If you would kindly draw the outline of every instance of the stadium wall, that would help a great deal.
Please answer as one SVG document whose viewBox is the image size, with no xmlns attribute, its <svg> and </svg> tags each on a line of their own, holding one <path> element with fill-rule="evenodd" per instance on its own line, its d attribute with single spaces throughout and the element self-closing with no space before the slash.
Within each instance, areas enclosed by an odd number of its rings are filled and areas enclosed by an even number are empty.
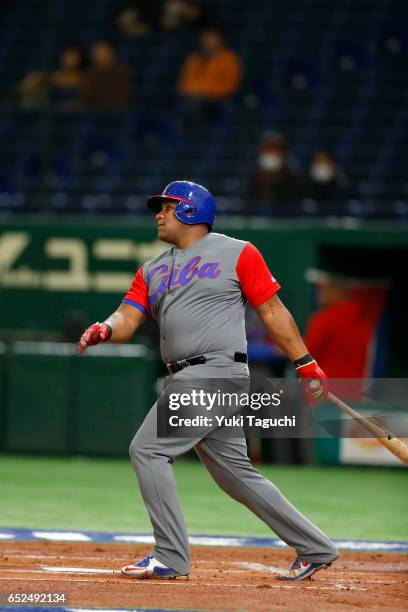
<svg viewBox="0 0 408 612">
<path fill-rule="evenodd" d="M 82 220 L 64 221 L 58 220 L 46 222 L 29 219 L 5 224 L 0 232 L 0 329 L 60 330 L 67 310 L 79 308 L 85 312 L 90 321 L 97 320 L 110 314 L 130 284 L 136 268 L 144 261 L 155 257 L 166 248 L 157 238 L 151 222 L 136 225 L 124 222 Z M 408 235 L 406 227 L 391 225 L 387 228 L 384 224 L 349 227 L 321 225 L 270 224 L 257 228 L 217 227 L 217 231 L 252 242 L 262 251 L 272 271 L 282 285 L 281 295 L 302 328 L 313 307 L 313 288 L 305 279 L 305 273 L 308 268 L 322 265 L 328 257 L 336 259 L 336 266 L 341 269 L 342 261 L 350 270 L 350 264 L 357 275 L 392 275 L 396 265 L 392 260 L 398 261 L 402 251 L 408 254 Z"/>
<path fill-rule="evenodd" d="M 155 230 L 150 222 L 136 224 L 107 220 L 96 222 L 91 220 L 43 221 L 26 219 L 4 225 L 0 233 L 0 332 L 9 342 L 0 345 L 0 450 L 56 453 L 124 455 L 128 449 L 129 433 L 136 430 L 153 401 L 157 371 L 157 357 L 148 347 L 140 345 L 100 347 L 83 360 L 77 356 L 73 345 L 62 343 L 16 341 L 12 338 L 25 330 L 61 333 L 65 313 L 72 309 L 82 309 L 89 321 L 102 319 L 114 310 L 130 283 L 135 270 L 142 262 L 155 257 L 166 247 L 156 240 Z M 408 243 L 406 228 L 369 225 L 353 227 L 272 224 L 268 227 L 234 228 L 220 225 L 219 231 L 252 242 L 260 248 L 273 272 L 282 284 L 282 297 L 302 328 L 314 306 L 313 286 L 305 280 L 305 271 L 311 267 L 334 266 L 337 270 L 346 269 L 368 277 L 389 276 L 394 286 L 390 301 L 390 327 L 386 349 L 390 355 L 387 376 L 408 376 L 405 346 L 408 341 L 405 320 L 408 302 L 404 292 Z M 330 452 L 338 456 L 338 451 L 331 445 Z M 322 454 L 328 460 L 327 448 Z"/>
</svg>

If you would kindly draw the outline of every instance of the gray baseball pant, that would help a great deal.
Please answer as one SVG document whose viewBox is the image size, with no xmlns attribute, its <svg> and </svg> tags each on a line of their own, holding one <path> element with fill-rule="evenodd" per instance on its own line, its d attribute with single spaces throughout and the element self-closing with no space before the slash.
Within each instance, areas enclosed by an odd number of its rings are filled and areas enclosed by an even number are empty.
<svg viewBox="0 0 408 612">
<path fill-rule="evenodd" d="M 181 574 L 188 574 L 190 570 L 190 557 L 187 531 L 177 495 L 175 476 L 171 465 L 174 459 L 193 448 L 217 484 L 233 498 L 245 505 L 270 527 L 282 540 L 295 549 L 300 559 L 305 562 L 328 563 L 338 558 L 338 551 L 330 539 L 295 508 L 284 496 L 277 487 L 264 477 L 252 466 L 248 457 L 245 437 L 232 438 L 226 427 L 215 428 L 196 438 L 157 437 L 157 402 L 152 408 L 132 441 L 129 451 L 132 464 L 138 479 L 141 492 L 153 527 L 155 540 L 154 557 Z M 185 391 L 189 390 L 190 384 L 185 380 Z M 173 377 L 168 378 L 170 385 Z"/>
</svg>

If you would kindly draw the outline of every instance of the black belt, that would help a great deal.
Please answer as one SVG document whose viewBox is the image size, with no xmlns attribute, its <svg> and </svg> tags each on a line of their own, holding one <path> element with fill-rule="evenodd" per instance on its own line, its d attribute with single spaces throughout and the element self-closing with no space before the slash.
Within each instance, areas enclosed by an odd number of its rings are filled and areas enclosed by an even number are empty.
<svg viewBox="0 0 408 612">
<path fill-rule="evenodd" d="M 169 372 L 169 373 L 173 374 L 189 366 L 197 365 L 206 363 L 207 360 L 205 356 L 201 355 L 189 359 L 181 360 L 165 364 Z M 246 353 L 235 352 L 234 357 L 234 362 L 244 363 L 248 363 L 248 358 Z"/>
</svg>

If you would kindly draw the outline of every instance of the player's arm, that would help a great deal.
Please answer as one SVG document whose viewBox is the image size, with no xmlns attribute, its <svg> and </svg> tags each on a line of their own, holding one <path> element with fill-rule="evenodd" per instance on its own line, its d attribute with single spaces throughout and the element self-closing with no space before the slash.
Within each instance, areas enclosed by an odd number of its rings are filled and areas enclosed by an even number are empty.
<svg viewBox="0 0 408 612">
<path fill-rule="evenodd" d="M 130 339 L 138 328 L 146 318 L 145 314 L 131 306 L 122 303 L 117 310 L 102 323 L 95 323 L 85 330 L 80 339 L 78 345 L 78 350 L 80 354 L 84 353 L 89 346 L 93 346 L 102 342 L 122 343 Z"/>
<path fill-rule="evenodd" d="M 256 311 L 268 334 L 274 342 L 289 358 L 293 362 L 303 357 L 308 352 L 293 317 L 289 311 L 284 305 L 277 295 L 274 295 L 266 301 L 255 308 Z"/>
<path fill-rule="evenodd" d="M 308 396 L 315 399 L 319 399 L 326 396 L 328 391 L 327 382 L 327 378 L 325 374 L 314 359 L 309 353 L 292 315 L 277 296 L 275 295 L 256 307 L 257 314 L 264 325 L 270 337 L 275 343 L 289 358 L 294 363 L 296 370 Z M 310 381 L 314 381 L 312 385 Z"/>
<path fill-rule="evenodd" d="M 85 330 L 80 339 L 78 345 L 78 351 L 82 354 L 90 346 L 109 341 L 115 343 L 119 343 L 124 342 L 131 338 L 135 332 L 149 315 L 148 290 L 143 274 L 143 267 L 140 267 L 135 275 L 132 284 L 118 309 L 102 323 L 97 322 Z"/>
<path fill-rule="evenodd" d="M 109 340 L 114 343 L 121 343 L 129 340 L 140 326 L 146 319 L 148 317 L 144 313 L 130 305 L 123 303 L 119 306 L 119 308 L 104 322 L 112 328 L 112 334 Z"/>
<path fill-rule="evenodd" d="M 271 274 L 260 252 L 253 245 L 248 244 L 242 252 L 237 263 L 237 273 L 243 293 L 257 313 L 272 340 L 289 358 L 294 364 L 300 379 L 303 384 L 308 395 L 317 398 L 325 396 L 327 392 L 327 377 L 307 350 L 293 317 L 275 293 L 281 288 L 279 284 Z M 310 384 L 312 380 L 318 380 L 320 384 L 315 388 Z"/>
</svg>

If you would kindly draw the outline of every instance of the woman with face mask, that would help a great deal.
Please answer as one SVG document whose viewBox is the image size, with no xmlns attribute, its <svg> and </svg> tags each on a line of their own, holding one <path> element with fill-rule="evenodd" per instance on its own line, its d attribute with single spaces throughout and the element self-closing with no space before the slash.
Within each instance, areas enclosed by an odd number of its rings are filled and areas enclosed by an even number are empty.
<svg viewBox="0 0 408 612">
<path fill-rule="evenodd" d="M 266 132 L 261 136 L 256 170 L 250 181 L 248 192 L 247 209 L 248 214 L 259 214 L 286 216 L 292 216 L 296 211 L 300 212 L 300 206 L 304 191 L 304 182 L 289 154 L 286 137 L 282 134 L 273 132 Z"/>
<path fill-rule="evenodd" d="M 322 215 L 329 214 L 336 212 L 341 212 L 350 196 L 349 182 L 345 175 L 342 173 L 333 154 L 329 151 L 322 149 L 314 153 L 310 164 L 307 191 L 307 197 L 314 201 L 317 206 L 317 212 Z"/>
</svg>

